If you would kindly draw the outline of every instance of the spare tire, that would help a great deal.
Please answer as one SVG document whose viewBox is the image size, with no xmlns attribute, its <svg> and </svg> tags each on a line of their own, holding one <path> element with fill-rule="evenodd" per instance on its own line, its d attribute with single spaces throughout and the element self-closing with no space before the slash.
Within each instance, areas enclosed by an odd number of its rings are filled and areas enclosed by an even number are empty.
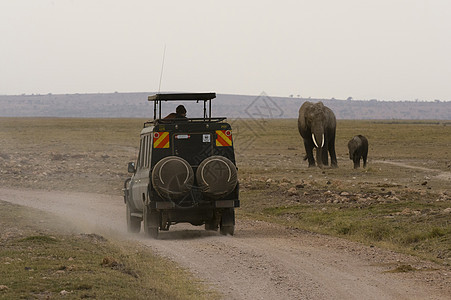
<svg viewBox="0 0 451 300">
<path fill-rule="evenodd" d="M 155 166 L 152 172 L 151 178 L 153 187 L 161 197 L 170 200 L 177 200 L 186 196 L 190 191 L 194 182 L 194 173 L 192 168 L 188 162 L 181 157 L 173 156 L 168 156 L 159 161 Z"/>
<path fill-rule="evenodd" d="M 209 198 L 218 199 L 230 194 L 235 188 L 237 184 L 237 175 L 236 166 L 228 159 L 222 156 L 211 156 L 202 161 L 196 172 L 196 176 L 198 184 L 203 194 Z"/>
</svg>

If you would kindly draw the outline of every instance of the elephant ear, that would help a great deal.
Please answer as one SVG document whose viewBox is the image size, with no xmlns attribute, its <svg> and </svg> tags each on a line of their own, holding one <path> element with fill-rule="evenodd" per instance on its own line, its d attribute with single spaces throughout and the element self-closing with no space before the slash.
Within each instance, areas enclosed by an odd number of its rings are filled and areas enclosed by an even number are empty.
<svg viewBox="0 0 451 300">
<path fill-rule="evenodd" d="M 301 128 L 305 129 L 307 127 L 306 120 L 306 116 L 307 110 L 311 107 L 312 103 L 308 101 L 307 101 L 303 103 L 299 110 L 298 127 Z"/>
</svg>

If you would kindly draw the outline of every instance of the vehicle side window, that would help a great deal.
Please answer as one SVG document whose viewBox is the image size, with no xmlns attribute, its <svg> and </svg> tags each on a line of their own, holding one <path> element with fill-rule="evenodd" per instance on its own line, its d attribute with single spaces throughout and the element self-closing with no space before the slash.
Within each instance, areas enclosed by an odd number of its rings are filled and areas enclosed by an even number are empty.
<svg viewBox="0 0 451 300">
<path fill-rule="evenodd" d="M 144 165 L 147 169 L 149 166 L 149 139 L 150 141 L 148 134 L 146 137 L 145 135 L 144 141 L 145 145 L 144 149 L 145 147 L 145 153 L 144 157 L 145 157 L 144 161 Z"/>
<path fill-rule="evenodd" d="M 148 137 L 148 163 L 147 167 L 150 167 L 151 165 L 152 150 L 153 144 L 152 146 L 153 138 L 152 134 L 151 133 Z"/>
<path fill-rule="evenodd" d="M 139 168 L 143 167 L 144 163 L 144 154 L 145 156 L 144 147 L 145 143 L 144 142 L 144 138 L 141 138 L 140 143 L 140 148 L 138 160 L 138 166 Z"/>
</svg>

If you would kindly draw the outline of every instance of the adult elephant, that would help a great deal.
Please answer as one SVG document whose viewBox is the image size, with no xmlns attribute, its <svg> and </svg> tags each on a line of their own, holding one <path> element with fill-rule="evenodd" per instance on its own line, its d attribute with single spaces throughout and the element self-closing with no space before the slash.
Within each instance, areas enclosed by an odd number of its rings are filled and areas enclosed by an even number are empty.
<svg viewBox="0 0 451 300">
<path fill-rule="evenodd" d="M 310 167 L 315 167 L 315 160 L 313 156 L 313 148 L 316 148 L 316 158 L 318 166 L 321 168 L 328 165 L 328 153 L 330 154 L 331 162 L 331 166 L 335 168 L 338 167 L 335 149 L 336 121 L 336 117 L 331 109 L 323 105 L 323 102 L 313 103 L 307 101 L 302 104 L 299 110 L 298 129 L 303 139 L 307 158 Z"/>
</svg>

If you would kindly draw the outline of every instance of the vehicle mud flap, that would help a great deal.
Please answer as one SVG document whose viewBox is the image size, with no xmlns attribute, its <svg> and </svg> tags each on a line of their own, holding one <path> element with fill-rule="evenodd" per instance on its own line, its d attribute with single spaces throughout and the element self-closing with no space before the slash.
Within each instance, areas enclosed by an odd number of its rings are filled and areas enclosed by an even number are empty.
<svg viewBox="0 0 451 300">
<path fill-rule="evenodd" d="M 127 178 L 124 182 L 124 186 L 122 190 L 124 194 L 124 203 L 127 203 L 127 199 L 128 199 L 130 195 L 129 184 L 130 184 L 131 178 Z"/>
<path fill-rule="evenodd" d="M 224 209 L 221 216 L 220 227 L 220 233 L 223 235 L 234 235 L 235 221 L 235 212 L 233 208 L 227 208 L 229 209 Z"/>
<path fill-rule="evenodd" d="M 127 201 L 126 204 L 126 215 L 127 231 L 130 233 L 139 233 L 141 229 L 141 219 L 137 217 L 135 217 L 131 215 L 131 211 L 129 201 Z"/>
<path fill-rule="evenodd" d="M 205 230 L 210 231 L 218 231 L 219 225 L 219 217 L 216 212 L 215 214 L 214 212 L 212 219 L 206 221 L 205 226 Z"/>
<path fill-rule="evenodd" d="M 143 210 L 143 225 L 145 234 L 149 237 L 156 239 L 158 238 L 160 223 L 160 213 L 157 211 L 150 208 L 149 205 L 144 205 Z"/>
</svg>

